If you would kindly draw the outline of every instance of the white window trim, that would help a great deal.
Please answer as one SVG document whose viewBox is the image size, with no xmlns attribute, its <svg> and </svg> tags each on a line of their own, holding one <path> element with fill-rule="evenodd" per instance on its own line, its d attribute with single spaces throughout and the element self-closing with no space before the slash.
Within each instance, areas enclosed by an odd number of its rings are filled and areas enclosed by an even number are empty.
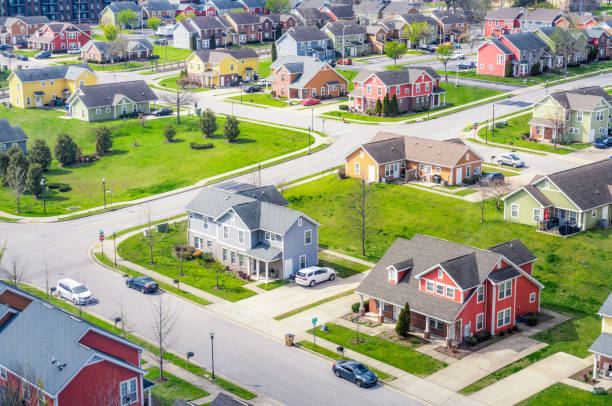
<svg viewBox="0 0 612 406">
<path fill-rule="evenodd" d="M 485 326 L 484 325 L 484 313 L 480 313 L 476 315 L 475 324 L 475 326 L 476 332 L 484 330 Z M 479 325 L 478 318 L 481 317 L 481 324 L 482 324 L 481 328 L 478 328 L 478 323 Z"/>
<path fill-rule="evenodd" d="M 299 258 L 299 263 L 300 269 L 302 269 L 306 268 L 307 263 L 306 260 L 306 255 L 301 255 Z M 302 259 L 303 257 L 304 267 L 305 268 L 302 268 Z"/>
<path fill-rule="evenodd" d="M 534 303 L 536 300 L 536 294 L 537 293 L 534 292 L 530 293 L 529 299 L 529 303 Z"/>
<path fill-rule="evenodd" d="M 121 406 L 125 406 L 130 405 L 138 401 L 138 383 L 137 378 L 132 378 L 125 381 L 120 382 L 119 389 L 120 387 L 120 400 Z M 129 394 L 135 393 L 135 398 L 131 398 L 126 402 L 124 402 L 124 398 L 121 393 L 121 386 L 125 383 Z M 132 383 L 132 381 L 136 383 L 136 388 L 135 392 L 130 392 L 130 383 Z"/>
<path fill-rule="evenodd" d="M 304 245 L 310 245 L 312 242 L 312 230 L 305 230 L 304 235 Z"/>
<path fill-rule="evenodd" d="M 223 237 L 225 240 L 229 240 L 229 227 L 225 225 L 223 227 L 222 233 L 223 231 Z"/>
<path fill-rule="evenodd" d="M 512 312 L 510 307 L 505 309 L 504 309 L 497 312 L 496 323 L 497 328 L 500 328 L 508 325 L 511 324 L 512 318 Z M 505 322 L 505 313 L 509 311 L 509 318 L 508 322 Z M 502 314 L 502 323 L 504 324 L 499 324 L 499 315 Z"/>
<path fill-rule="evenodd" d="M 356 175 L 360 175 L 360 164 L 359 162 L 355 162 L 355 173 Z"/>
<path fill-rule="evenodd" d="M 455 298 L 455 288 L 446 286 L 446 294 L 445 296 L 448 298 L 453 299 Z M 452 295 L 450 294 L 451 292 L 452 294 Z"/>
<path fill-rule="evenodd" d="M 511 210 L 510 214 L 511 218 L 519 218 L 519 204 L 515 203 L 511 204 Z M 512 214 L 514 213 L 514 209 L 516 206 L 516 215 Z"/>
<path fill-rule="evenodd" d="M 434 293 L 435 289 L 434 282 L 429 280 L 426 280 L 426 291 L 429 292 Z M 431 289 L 429 288 L 430 286 L 431 288 Z"/>
<path fill-rule="evenodd" d="M 534 208 L 533 211 L 533 220 L 534 222 L 538 222 L 541 221 L 541 209 L 539 208 Z M 536 217 L 536 212 L 537 214 L 537 220 Z"/>
<path fill-rule="evenodd" d="M 484 286 L 480 286 L 477 288 L 476 297 L 477 303 L 482 303 L 484 300 Z M 477 299 L 479 298 L 479 291 L 482 291 L 482 298 L 481 300 Z"/>
<path fill-rule="evenodd" d="M 438 295 L 444 296 L 445 291 L 444 286 L 445 285 L 441 284 L 436 283 L 436 288 L 435 293 Z M 440 286 L 442 289 L 442 293 L 440 293 L 439 294 L 438 289 Z"/>
<path fill-rule="evenodd" d="M 504 282 L 503 282 L 498 285 L 498 301 L 503 300 L 507 298 L 512 296 L 512 280 Z M 509 283 L 510 288 L 510 292 L 506 295 L 506 287 Z"/>
</svg>

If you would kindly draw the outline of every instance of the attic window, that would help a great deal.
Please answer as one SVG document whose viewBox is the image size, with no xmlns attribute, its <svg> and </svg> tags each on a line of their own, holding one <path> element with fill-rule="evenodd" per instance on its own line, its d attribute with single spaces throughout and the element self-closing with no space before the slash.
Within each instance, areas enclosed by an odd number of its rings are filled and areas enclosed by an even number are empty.
<svg viewBox="0 0 612 406">
<path fill-rule="evenodd" d="M 438 279 L 443 279 L 444 272 L 442 271 L 444 270 L 439 269 L 438 272 Z"/>
<path fill-rule="evenodd" d="M 397 270 L 393 267 L 389 267 L 388 270 L 388 276 L 389 282 L 393 283 L 397 283 Z"/>
<path fill-rule="evenodd" d="M 298 218 L 298 226 L 301 227 L 302 225 L 302 218 L 300 218 L 302 217 Z"/>
</svg>

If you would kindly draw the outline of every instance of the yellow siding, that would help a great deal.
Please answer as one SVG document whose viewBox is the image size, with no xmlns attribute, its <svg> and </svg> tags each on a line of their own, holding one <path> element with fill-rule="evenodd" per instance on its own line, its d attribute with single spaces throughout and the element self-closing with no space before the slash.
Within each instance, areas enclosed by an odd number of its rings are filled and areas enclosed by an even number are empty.
<svg viewBox="0 0 612 406">
<path fill-rule="evenodd" d="M 198 57 L 196 53 L 192 53 L 186 60 L 188 74 L 195 74 L 199 75 L 208 70 L 212 70 L 216 72 L 215 79 L 215 85 L 218 85 L 218 76 L 237 74 L 243 79 L 246 77 L 245 73 L 250 67 L 252 76 L 258 69 L 258 58 L 250 58 L 237 60 L 228 55 L 220 63 L 215 66 L 210 63 L 205 63 Z M 248 79 L 254 79 L 251 75 Z"/>
<path fill-rule="evenodd" d="M 207 68 L 207 64 L 202 62 L 200 58 L 198 57 L 196 53 L 192 53 L 186 60 L 187 68 L 187 72 L 189 73 L 196 74 L 200 74 L 204 72 Z"/>
<path fill-rule="evenodd" d="M 603 317 L 603 319 L 602 332 L 610 334 L 612 334 L 612 318 L 607 317 Z"/>
<path fill-rule="evenodd" d="M 86 71 L 81 74 L 76 80 L 61 79 L 57 79 L 23 83 L 13 74 L 9 80 L 10 102 L 15 106 L 23 108 L 32 108 L 36 107 L 36 98 L 35 93 L 40 91 L 45 93 L 41 97 L 41 106 L 51 102 L 54 96 L 61 99 L 66 98 L 82 85 L 87 86 L 96 85 L 98 82 L 97 77 L 93 73 Z M 68 89 L 70 93 L 66 95 L 62 93 L 64 89 Z"/>
</svg>

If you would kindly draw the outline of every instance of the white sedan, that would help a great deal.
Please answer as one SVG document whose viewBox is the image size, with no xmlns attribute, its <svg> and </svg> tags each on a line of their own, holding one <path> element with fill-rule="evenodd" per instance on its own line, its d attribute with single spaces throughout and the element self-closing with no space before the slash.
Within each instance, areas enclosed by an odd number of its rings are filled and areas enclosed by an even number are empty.
<svg viewBox="0 0 612 406">
<path fill-rule="evenodd" d="M 325 267 L 312 266 L 298 271 L 295 278 L 295 282 L 301 285 L 313 287 L 315 284 L 329 280 L 330 281 L 334 280 L 336 276 L 336 272 L 331 268 Z"/>
</svg>

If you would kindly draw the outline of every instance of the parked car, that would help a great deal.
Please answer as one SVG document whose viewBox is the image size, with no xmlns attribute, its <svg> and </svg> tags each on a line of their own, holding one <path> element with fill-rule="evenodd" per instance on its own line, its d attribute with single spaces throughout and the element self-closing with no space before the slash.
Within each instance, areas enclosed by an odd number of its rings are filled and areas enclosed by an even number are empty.
<svg viewBox="0 0 612 406">
<path fill-rule="evenodd" d="M 328 64 L 333 68 L 337 67 L 335 66 L 337 65 L 335 60 L 330 60 L 332 61 L 327 61 Z"/>
<path fill-rule="evenodd" d="M 254 93 L 259 92 L 261 91 L 261 87 L 257 85 L 251 85 L 244 88 L 244 90 L 245 93 Z"/>
<path fill-rule="evenodd" d="M 515 168 L 524 166 L 524 161 L 521 160 L 519 156 L 513 153 L 504 153 L 506 154 L 501 154 L 497 156 L 497 163 L 500 165 L 505 165 L 512 166 Z"/>
<path fill-rule="evenodd" d="M 126 286 L 133 289 L 137 290 L 144 294 L 147 293 L 153 293 L 157 291 L 159 287 L 158 283 L 155 280 L 148 276 L 140 276 L 136 277 L 129 277 L 126 281 Z"/>
<path fill-rule="evenodd" d="M 477 68 L 477 65 L 476 61 L 467 61 L 463 62 L 460 62 L 458 66 L 461 69 L 473 69 Z"/>
<path fill-rule="evenodd" d="M 493 185 L 500 184 L 504 182 L 504 175 L 500 172 L 489 172 L 484 176 L 480 179 L 480 183 L 484 185 Z"/>
<path fill-rule="evenodd" d="M 299 270 L 296 275 L 295 282 L 300 285 L 313 287 L 315 284 L 329 280 L 330 281 L 334 280 L 336 276 L 336 272 L 332 268 L 324 267 L 313 266 Z"/>
<path fill-rule="evenodd" d="M 58 295 L 60 298 L 64 298 L 72 302 L 76 305 L 80 305 L 84 304 L 91 303 L 93 299 L 93 295 L 86 286 L 81 283 L 71 279 L 66 278 L 58 281 L 57 286 Z"/>
<path fill-rule="evenodd" d="M 317 104 L 321 103 L 321 100 L 319 99 L 310 98 L 302 101 L 301 104 L 305 106 L 317 105 Z"/>
<path fill-rule="evenodd" d="M 168 44 L 168 40 L 166 39 L 156 39 L 152 42 L 154 42 L 154 45 L 166 45 Z"/>
<path fill-rule="evenodd" d="M 332 364 L 332 371 L 337 377 L 346 379 L 361 387 L 368 387 L 376 385 L 378 381 L 378 377 L 365 366 L 359 362 L 346 360 L 342 360 Z"/>
<path fill-rule="evenodd" d="M 80 49 L 71 49 L 67 51 L 67 54 L 79 54 L 81 53 Z"/>
<path fill-rule="evenodd" d="M 4 51 L 5 50 L 13 48 L 11 46 L 6 44 L 2 44 L 1 46 L 0 44 L 0 51 Z"/>
<path fill-rule="evenodd" d="M 16 57 L 16 59 L 23 61 L 28 61 L 28 59 L 29 59 L 27 55 L 21 54 L 17 54 Z"/>
<path fill-rule="evenodd" d="M 454 49 L 461 49 L 461 45 L 457 43 L 455 43 L 452 45 L 456 48 Z"/>
<path fill-rule="evenodd" d="M 612 137 L 606 137 L 594 143 L 595 148 L 604 149 L 609 148 L 611 145 L 612 147 Z"/>
<path fill-rule="evenodd" d="M 352 60 L 349 58 L 342 58 L 337 61 L 338 66 L 339 65 L 352 65 Z"/>
<path fill-rule="evenodd" d="M 155 110 L 151 113 L 155 116 L 164 116 L 171 115 L 173 112 L 173 110 L 168 108 L 162 108 L 160 109 Z"/>
<path fill-rule="evenodd" d="M 35 55 L 35 59 L 44 59 L 49 58 L 51 57 L 51 53 L 48 51 L 42 51 Z"/>
<path fill-rule="evenodd" d="M 465 59 L 465 54 L 456 51 L 451 55 L 451 59 L 454 60 L 460 60 Z"/>
<path fill-rule="evenodd" d="M 271 81 L 268 79 L 259 79 L 257 83 L 258 85 L 263 87 L 267 87 L 271 85 Z"/>
</svg>

